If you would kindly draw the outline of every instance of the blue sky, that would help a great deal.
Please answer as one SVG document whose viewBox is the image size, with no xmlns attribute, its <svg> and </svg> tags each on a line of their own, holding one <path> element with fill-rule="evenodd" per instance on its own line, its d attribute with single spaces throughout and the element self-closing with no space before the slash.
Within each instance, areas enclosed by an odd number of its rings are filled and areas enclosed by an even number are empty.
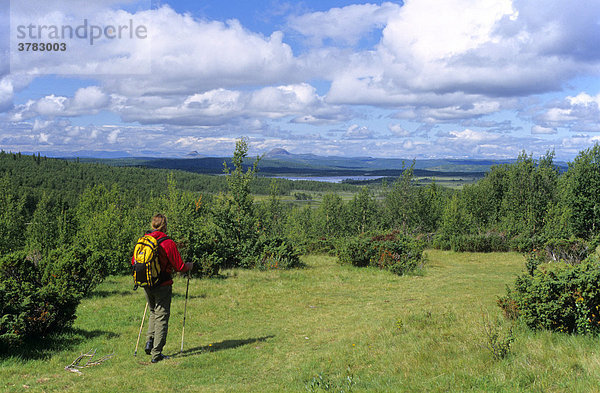
<svg viewBox="0 0 600 393">
<path fill-rule="evenodd" d="M 70 0 L 36 0 L 25 2 L 0 2 L 0 49 L 4 54 L 0 63 L 0 148 L 12 151 L 37 152 L 55 156 L 89 154 L 183 156 L 192 151 L 215 156 L 230 155 L 238 137 L 248 136 L 252 155 L 264 153 L 273 148 L 284 148 L 293 153 L 313 153 L 322 155 L 415 158 L 514 158 L 523 150 L 537 158 L 552 150 L 558 159 L 568 161 L 600 140 L 600 3 L 594 0 L 571 2 L 548 0 L 542 8 L 523 0 L 407 0 L 402 2 L 239 0 L 204 1 L 102 0 L 92 3 Z M 19 51 L 20 45 L 39 43 L 65 44 L 64 51 Z M 65 36 L 65 26 L 81 32 L 81 36 Z"/>
</svg>

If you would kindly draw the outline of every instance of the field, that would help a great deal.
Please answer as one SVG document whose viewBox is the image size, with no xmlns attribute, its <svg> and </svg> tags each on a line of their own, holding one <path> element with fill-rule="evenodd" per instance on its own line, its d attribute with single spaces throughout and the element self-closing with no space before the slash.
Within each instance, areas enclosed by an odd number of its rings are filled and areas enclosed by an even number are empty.
<svg viewBox="0 0 600 393">
<path fill-rule="evenodd" d="M 501 318 L 496 302 L 523 267 L 524 257 L 515 253 L 473 254 L 427 250 L 428 262 L 423 272 L 399 278 L 385 271 L 340 266 L 332 256 L 305 256 L 306 269 L 286 271 L 227 270 L 221 278 L 190 281 L 183 354 L 180 350 L 186 282 L 184 277 L 176 278 L 169 335 L 165 353 L 174 357 L 153 366 L 141 348 L 135 358 L 133 353 L 144 307 L 143 293 L 132 291 L 129 277 L 111 277 L 96 290 L 93 297 L 80 303 L 72 332 L 32 347 L 15 348 L 12 355 L 3 354 L 0 360 L 0 390 L 7 392 L 121 392 L 135 391 L 158 392 L 451 392 L 600 392 L 600 341 L 596 338 L 545 332 L 533 332 L 515 325 L 516 339 L 505 358 L 496 361 L 488 349 L 484 326 L 489 323 L 506 333 L 509 323 Z M 63 370 L 76 356 L 95 348 L 99 357 L 115 352 L 112 358 L 97 366 L 83 369 L 81 375 Z"/>
</svg>

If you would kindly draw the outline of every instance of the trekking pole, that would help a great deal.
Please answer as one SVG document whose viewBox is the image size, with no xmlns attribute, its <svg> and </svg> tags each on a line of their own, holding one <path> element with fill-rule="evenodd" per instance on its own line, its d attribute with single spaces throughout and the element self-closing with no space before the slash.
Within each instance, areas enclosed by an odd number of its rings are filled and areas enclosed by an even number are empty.
<svg viewBox="0 0 600 393">
<path fill-rule="evenodd" d="M 188 277 L 186 289 L 186 293 L 184 309 L 183 323 L 182 336 L 181 346 L 180 353 L 183 353 L 184 341 L 185 324 L 186 318 L 186 314 L 187 304 L 189 285 L 190 277 L 190 273 L 188 270 Z"/>
<path fill-rule="evenodd" d="M 142 320 L 139 331 L 135 349 L 134 354 L 134 356 L 137 356 L 137 351 L 141 334 L 145 318 L 148 307 L 148 303 L 146 303 L 146 304 Z"/>
</svg>

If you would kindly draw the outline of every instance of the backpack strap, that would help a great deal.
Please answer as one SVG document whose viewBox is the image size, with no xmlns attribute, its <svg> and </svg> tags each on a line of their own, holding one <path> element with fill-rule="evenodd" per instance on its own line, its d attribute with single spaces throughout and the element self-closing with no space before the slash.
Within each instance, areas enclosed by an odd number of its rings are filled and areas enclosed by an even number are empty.
<svg viewBox="0 0 600 393">
<path fill-rule="evenodd" d="M 172 275 L 161 269 L 161 271 L 159 275 L 159 280 L 157 284 L 158 285 L 162 284 L 164 282 L 168 281 L 172 279 Z M 158 241 L 157 242 L 157 246 L 160 246 L 161 243 L 166 240 L 171 239 L 166 235 L 156 240 Z M 157 259 L 158 257 L 159 259 L 160 251 L 158 256 L 157 254 Z"/>
</svg>

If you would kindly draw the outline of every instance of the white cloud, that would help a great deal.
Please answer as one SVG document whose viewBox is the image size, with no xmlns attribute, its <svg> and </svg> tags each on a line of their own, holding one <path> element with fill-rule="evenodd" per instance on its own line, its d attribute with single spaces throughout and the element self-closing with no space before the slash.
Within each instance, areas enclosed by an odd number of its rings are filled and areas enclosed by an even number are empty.
<svg viewBox="0 0 600 393">
<path fill-rule="evenodd" d="M 408 0 L 394 19 L 390 20 L 383 33 L 382 47 L 399 61 L 403 61 L 405 56 L 421 64 L 431 64 L 437 61 L 446 61 L 457 55 L 463 54 L 493 40 L 492 33 L 497 22 L 506 16 L 514 17 L 515 13 L 510 0 L 482 0 L 475 2 L 468 0 L 451 0 L 447 1 L 427 0 Z"/>
<path fill-rule="evenodd" d="M 32 129 L 32 131 L 36 132 L 37 131 L 42 130 L 46 128 L 51 125 L 52 121 L 42 121 L 38 119 L 35 119 Z"/>
<path fill-rule="evenodd" d="M 104 93 L 96 86 L 92 86 L 78 89 L 72 98 L 61 96 L 57 96 L 53 94 L 45 96 L 37 100 L 30 100 L 23 104 L 15 107 L 11 116 L 13 120 L 19 121 L 41 116 L 45 118 L 64 117 L 73 117 L 98 113 L 98 111 L 107 107 L 110 101 L 110 97 Z"/>
<path fill-rule="evenodd" d="M 119 135 L 121 132 L 122 131 L 118 129 L 114 129 L 116 130 L 111 131 L 107 137 L 107 139 L 108 143 L 113 144 L 117 143 Z"/>
<path fill-rule="evenodd" d="M 317 124 L 338 121 L 344 117 L 344 111 L 339 107 L 326 104 L 323 99 L 317 93 L 315 88 L 307 84 L 303 84 L 266 87 L 253 91 L 245 91 L 229 90 L 221 88 L 191 95 L 184 98 L 178 98 L 164 99 L 160 96 L 150 96 L 129 98 L 121 96 L 112 100 L 117 104 L 113 107 L 126 121 L 139 121 L 145 124 L 159 123 L 201 126 L 212 126 L 229 123 L 237 123 L 247 118 L 262 119 L 278 119 L 293 116 L 292 122 Z"/>
<path fill-rule="evenodd" d="M 566 100 L 573 106 L 589 106 L 593 108 L 591 109 L 596 109 L 600 108 L 600 94 L 595 96 L 591 96 L 584 91 L 576 96 L 567 96 Z"/>
<path fill-rule="evenodd" d="M 289 22 L 289 26 L 310 39 L 314 45 L 320 45 L 326 39 L 331 39 L 346 44 L 356 44 L 364 35 L 377 28 L 383 28 L 393 16 L 397 14 L 400 10 L 400 6 L 394 3 L 389 2 L 385 2 L 380 5 L 372 4 L 355 4 L 346 6 L 342 8 L 333 8 L 324 12 L 313 12 L 290 18 Z"/>
<path fill-rule="evenodd" d="M 394 136 L 401 137 L 406 137 L 411 136 L 412 133 L 400 125 L 398 124 L 389 124 L 388 128 Z"/>
<path fill-rule="evenodd" d="M 52 6 L 39 1 L 11 3 L 11 25 L 14 32 L 11 36 L 11 72 L 35 75 L 48 74 L 89 75 L 150 74 L 151 46 L 151 38 L 148 33 L 150 28 L 152 11 L 141 11 L 134 14 L 109 7 L 106 1 L 82 6 L 73 2 L 51 2 Z M 38 41 L 46 43 L 58 44 L 59 50 L 19 51 L 19 44 Z"/>
<path fill-rule="evenodd" d="M 12 105 L 14 90 L 13 86 L 11 82 L 8 78 L 4 77 L 4 78 L 0 79 L 0 112 L 9 109 Z"/>
<path fill-rule="evenodd" d="M 537 129 L 554 128 L 564 128 L 576 132 L 600 132 L 600 94 L 592 96 L 584 92 L 582 92 L 575 96 L 568 96 L 562 101 L 552 103 L 540 108 L 536 108 L 533 120 L 536 123 L 534 127 Z"/>
<path fill-rule="evenodd" d="M 151 74 L 104 81 L 113 91 L 128 96 L 140 96 L 144 94 L 186 94 L 207 91 L 221 88 L 225 89 L 242 86 L 271 84 L 286 80 L 300 80 L 291 47 L 283 42 L 283 33 L 275 31 L 268 37 L 246 30 L 236 19 L 224 22 L 197 20 L 188 14 L 180 15 L 165 5 L 162 8 L 142 13 L 152 27 L 151 41 L 152 45 Z"/>
<path fill-rule="evenodd" d="M 554 128 L 549 127 L 545 127 L 538 125 L 534 125 L 531 129 L 531 133 L 534 134 L 556 134 L 557 132 L 558 131 Z"/>
<path fill-rule="evenodd" d="M 474 143 L 481 143 L 485 142 L 496 141 L 500 138 L 497 134 L 489 133 L 490 132 L 475 131 L 468 129 L 461 131 L 451 131 L 449 134 L 451 138 L 460 141 Z"/>
<path fill-rule="evenodd" d="M 38 139 L 39 143 L 43 144 L 47 144 L 49 140 L 49 134 L 48 134 L 41 132 L 38 137 Z"/>
<path fill-rule="evenodd" d="M 383 30 L 383 38 L 374 51 L 355 53 L 346 58 L 347 67 L 339 67 L 332 77 L 331 89 L 327 96 L 329 102 L 339 104 L 367 104 L 381 106 L 398 106 L 414 105 L 434 109 L 451 97 L 457 106 L 531 95 L 560 89 L 571 78 L 586 72 L 598 76 L 600 49 L 590 48 L 598 28 L 589 22 L 600 18 L 600 7 L 588 1 L 575 6 L 554 0 L 544 3 L 544 7 L 533 6 L 526 2 L 505 0 L 501 1 L 490 0 L 475 2 L 464 0 L 409 0 Z M 589 47 L 589 52 L 598 54 L 584 59 L 580 56 L 581 46 Z M 585 22 L 586 28 L 574 28 L 578 23 L 578 14 Z M 509 101 L 507 106 L 515 106 Z"/>
<path fill-rule="evenodd" d="M 110 101 L 109 96 L 102 91 L 99 87 L 95 86 L 88 86 L 90 87 L 80 88 L 75 92 L 72 104 L 73 108 L 80 110 L 93 110 L 105 107 Z"/>
<path fill-rule="evenodd" d="M 352 124 L 354 125 L 349 126 L 344 135 L 344 138 L 351 139 L 368 139 L 374 137 L 374 133 L 368 127 L 364 126 L 360 126 L 356 124 Z"/>
<path fill-rule="evenodd" d="M 55 96 L 53 93 L 52 95 L 46 96 L 42 98 L 36 102 L 30 102 L 30 105 L 34 108 L 35 112 L 43 116 L 47 116 L 52 117 L 60 114 L 65 111 L 65 104 L 68 98 L 60 96 Z"/>
</svg>

